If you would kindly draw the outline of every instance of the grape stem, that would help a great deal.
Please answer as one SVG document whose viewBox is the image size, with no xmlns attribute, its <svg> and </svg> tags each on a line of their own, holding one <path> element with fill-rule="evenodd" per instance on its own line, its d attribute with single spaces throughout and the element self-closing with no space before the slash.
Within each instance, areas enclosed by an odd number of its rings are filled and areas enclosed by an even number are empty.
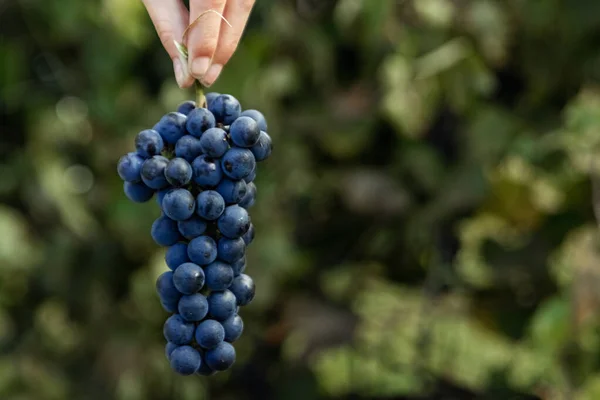
<svg viewBox="0 0 600 400">
<path fill-rule="evenodd" d="M 196 99 L 196 103 L 197 107 L 206 108 L 207 106 L 206 97 L 204 93 L 204 88 L 202 84 L 197 80 L 195 82 Z"/>
</svg>

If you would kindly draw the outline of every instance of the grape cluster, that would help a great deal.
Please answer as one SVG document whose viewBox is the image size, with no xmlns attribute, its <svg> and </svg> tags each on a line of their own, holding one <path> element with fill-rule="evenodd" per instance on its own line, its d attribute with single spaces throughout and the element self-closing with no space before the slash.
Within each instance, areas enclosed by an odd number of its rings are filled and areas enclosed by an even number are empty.
<svg viewBox="0 0 600 400">
<path fill-rule="evenodd" d="M 165 259 L 169 270 L 157 278 L 156 287 L 163 309 L 172 314 L 164 323 L 163 334 L 167 341 L 166 354 L 173 370 L 182 375 L 198 374 L 207 376 L 229 369 L 235 361 L 236 353 L 232 344 L 241 336 L 244 324 L 238 313 L 239 307 L 249 304 L 255 296 L 255 286 L 251 278 L 244 273 L 246 266 L 245 251 L 254 239 L 254 228 L 247 210 L 254 204 L 257 192 L 254 182 L 256 175 L 256 163 L 269 158 L 272 148 L 271 139 L 267 132 L 267 124 L 263 115 L 257 110 L 242 111 L 239 101 L 227 94 L 207 93 L 206 108 L 199 107 L 192 101 L 182 103 L 175 112 L 168 113 L 151 129 L 140 131 L 135 140 L 136 151 L 127 154 L 118 161 L 118 174 L 124 181 L 124 193 L 133 202 L 147 202 L 155 195 L 162 212 L 152 225 L 151 236 L 158 245 L 168 247 Z"/>
</svg>

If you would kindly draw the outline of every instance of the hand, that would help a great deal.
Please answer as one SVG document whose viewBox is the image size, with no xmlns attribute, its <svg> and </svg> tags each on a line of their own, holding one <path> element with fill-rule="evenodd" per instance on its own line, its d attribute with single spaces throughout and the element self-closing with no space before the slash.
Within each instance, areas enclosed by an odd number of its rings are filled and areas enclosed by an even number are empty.
<svg viewBox="0 0 600 400">
<path fill-rule="evenodd" d="M 175 75 L 178 85 L 183 88 L 191 86 L 196 78 L 204 85 L 209 86 L 215 82 L 225 65 L 236 50 L 255 0 L 190 0 L 190 11 L 185 6 L 182 0 L 143 0 L 143 1 L 163 45 L 173 62 Z M 174 40 L 180 42 L 184 39 L 188 50 L 188 65 L 182 65 Z M 185 30 L 192 22 L 194 24 L 184 38 L 182 38 Z M 221 14 L 231 25 L 231 26 L 220 16 Z M 216 12 L 207 12 L 209 9 Z M 201 18 L 194 22 L 202 14 Z"/>
</svg>

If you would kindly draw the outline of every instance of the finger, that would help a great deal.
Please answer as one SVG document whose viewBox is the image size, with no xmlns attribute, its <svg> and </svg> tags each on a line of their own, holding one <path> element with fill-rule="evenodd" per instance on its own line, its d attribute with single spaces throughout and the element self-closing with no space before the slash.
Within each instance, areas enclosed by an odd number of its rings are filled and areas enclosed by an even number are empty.
<svg viewBox="0 0 600 400">
<path fill-rule="evenodd" d="M 177 83 L 181 87 L 188 87 L 192 85 L 194 80 L 189 73 L 186 65 L 182 64 L 179 57 L 179 53 L 174 43 L 174 39 L 180 41 L 183 33 L 189 21 L 189 14 L 183 3 L 179 0 L 142 0 L 154 25 L 163 46 L 173 61 L 175 75 Z"/>
<path fill-rule="evenodd" d="M 224 17 L 229 23 L 222 21 L 220 31 L 216 52 L 213 56 L 212 63 L 201 82 L 206 86 L 209 86 L 213 84 L 220 74 L 225 64 L 230 60 L 238 46 L 249 17 L 250 13 L 256 0 L 228 0 L 224 13 Z"/>
<path fill-rule="evenodd" d="M 225 7 L 226 0 L 190 0 L 190 24 L 195 24 L 191 27 L 187 38 L 189 57 L 189 66 L 191 74 L 197 79 L 201 79 L 209 68 L 211 59 L 216 51 L 221 23 L 221 16 Z M 210 10 L 215 12 L 206 12 Z M 195 21 L 201 16 L 199 20 Z"/>
</svg>

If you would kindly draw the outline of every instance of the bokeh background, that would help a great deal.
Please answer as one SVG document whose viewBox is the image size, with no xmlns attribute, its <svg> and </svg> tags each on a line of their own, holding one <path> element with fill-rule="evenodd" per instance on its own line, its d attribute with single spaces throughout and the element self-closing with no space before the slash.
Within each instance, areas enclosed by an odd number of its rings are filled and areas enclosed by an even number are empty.
<svg viewBox="0 0 600 400">
<path fill-rule="evenodd" d="M 265 112 L 276 148 L 271 159 L 259 168 L 257 205 L 251 211 L 258 235 L 249 252 L 249 269 L 258 286 L 256 300 L 242 312 L 246 327 L 234 369 L 212 378 L 174 376 L 165 359 L 162 325 L 166 317 L 154 292 L 154 280 L 164 269 L 164 250 L 154 245 L 148 230 L 159 212 L 154 202 L 138 206 L 125 199 L 115 162 L 133 147 L 133 137 L 193 94 L 176 87 L 171 66 L 140 1 L 17 0 L 0 2 L 0 400 L 403 399 L 594 400 L 600 398 L 600 258 L 593 202 L 594 152 L 600 143 L 600 2 L 593 0 L 258 0 L 244 39 L 214 90 L 236 95 L 244 106 Z"/>
</svg>

